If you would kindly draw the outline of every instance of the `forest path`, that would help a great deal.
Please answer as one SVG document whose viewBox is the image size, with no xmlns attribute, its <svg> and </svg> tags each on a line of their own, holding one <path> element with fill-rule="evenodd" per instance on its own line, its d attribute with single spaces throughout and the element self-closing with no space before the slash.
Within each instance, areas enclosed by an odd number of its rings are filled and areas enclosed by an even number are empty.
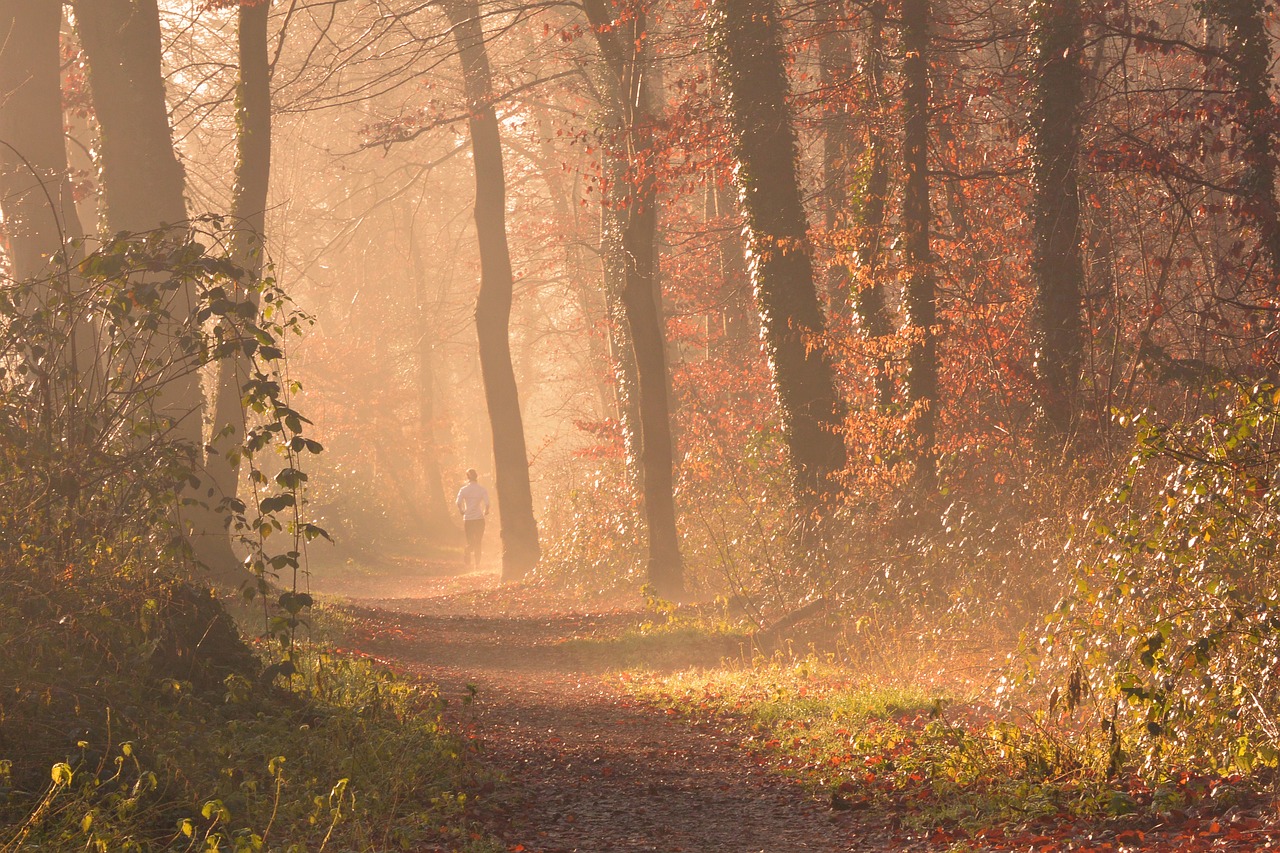
<svg viewBox="0 0 1280 853">
<path fill-rule="evenodd" d="M 539 609 L 522 616 L 497 612 L 483 588 L 458 593 L 456 582 L 427 580 L 414 582 L 408 597 L 357 600 L 352 604 L 358 622 L 371 628 L 359 640 L 360 647 L 438 684 L 453 707 L 475 687 L 476 695 L 457 713 L 475 729 L 483 746 L 482 761 L 505 779 L 482 812 L 488 829 L 515 851 L 603 853 L 646 851 L 705 853 L 787 853 L 791 851 L 894 850 L 861 835 L 855 815 L 836 811 L 769 767 L 760 756 L 744 749 L 738 736 L 717 726 L 672 718 L 629 697 L 604 675 L 614 664 L 591 643 L 573 642 L 571 638 L 612 634 L 639 619 L 635 609 L 590 615 Z M 705 664 L 715 663 L 726 648 L 701 650 Z"/>
</svg>

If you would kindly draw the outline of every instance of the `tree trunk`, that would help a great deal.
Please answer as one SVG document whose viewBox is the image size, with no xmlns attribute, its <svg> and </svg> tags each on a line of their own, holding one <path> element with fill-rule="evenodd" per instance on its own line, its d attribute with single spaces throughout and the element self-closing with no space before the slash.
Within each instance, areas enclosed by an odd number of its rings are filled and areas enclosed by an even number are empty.
<svg viewBox="0 0 1280 853">
<path fill-rule="evenodd" d="M 654 176 L 653 109 L 649 75 L 648 29 L 642 3 L 620 9 L 616 20 L 602 0 L 588 0 L 586 7 L 610 76 L 611 137 L 603 147 L 603 156 L 613 162 L 605 167 L 615 175 L 604 210 L 604 244 L 621 248 L 623 284 L 620 295 L 631 340 L 637 379 L 644 509 L 648 530 L 648 579 L 661 598 L 683 597 L 683 559 L 680 551 L 674 496 L 674 446 L 671 427 L 670 398 L 665 335 L 659 285 L 657 248 L 658 198 Z"/>
<path fill-rule="evenodd" d="M 825 325 L 815 285 L 812 257 L 797 171 L 797 139 L 787 102 L 789 89 L 776 0 L 712 0 L 710 19 L 713 46 L 726 96 L 751 272 L 785 437 L 790 453 L 795 494 L 803 506 L 819 512 L 828 508 L 840 492 L 838 478 L 846 459 L 842 435 L 843 406 L 835 387 L 831 359 L 824 339 Z"/>
<path fill-rule="evenodd" d="M 33 295 L 38 306 L 55 305 L 63 299 L 74 300 L 78 296 L 73 267 L 80 253 L 76 243 L 85 237 L 72 192 L 63 126 L 60 71 L 61 3 L 56 0 L 0 0 L 0 139 L 0 206 L 3 210 L 8 253 L 14 281 L 23 282 L 39 278 L 42 284 Z M 97 368 L 97 348 L 91 326 L 74 311 L 61 319 L 71 327 L 71 337 L 41 342 L 60 370 L 54 380 L 56 397 L 63 401 L 76 400 L 86 409 L 96 383 L 91 380 Z"/>
<path fill-rule="evenodd" d="M 490 69 L 477 0 L 453 0 L 446 5 L 461 63 L 470 114 L 469 124 L 476 180 L 475 219 L 481 259 L 481 283 L 475 311 L 481 368 L 493 438 L 496 483 L 503 545 L 503 581 L 517 581 L 535 566 L 540 555 L 538 532 L 533 510 L 528 461 L 517 386 L 512 365 L 509 329 L 514 284 L 505 225 L 505 183 L 499 126 L 492 101 Z"/>
<path fill-rule="evenodd" d="M 161 34 L 156 0 L 77 0 L 73 4 L 78 30 L 87 60 L 89 78 L 99 130 L 99 163 L 106 224 L 110 232 L 146 233 L 185 222 L 184 172 L 174 152 L 161 67 Z M 185 355 L 171 346 L 157 355 L 173 363 L 172 372 L 160 379 L 153 406 L 156 413 L 172 425 L 168 435 L 197 454 L 203 445 L 204 401 L 197 372 L 180 363 Z M 192 314 L 196 297 L 194 283 L 182 282 L 166 307 L 179 325 Z M 175 338 L 162 329 L 156 340 Z"/>
<path fill-rule="evenodd" d="M 1079 180 L 1080 123 L 1083 100 L 1083 19 L 1079 0 L 1040 0 L 1031 7 L 1033 30 L 1031 137 L 1033 248 L 1030 268 L 1035 282 L 1033 349 L 1039 413 L 1049 431 L 1056 436 L 1069 436 L 1078 415 L 1077 393 L 1082 357 L 1084 268 L 1081 250 Z"/>
<path fill-rule="evenodd" d="M 859 276 L 856 289 L 855 312 L 866 336 L 883 347 L 892 331 L 882 283 L 885 215 L 888 192 L 889 164 L 886 140 L 882 124 L 888 111 L 884 87 L 883 52 L 884 2 L 873 2 L 868 9 L 869 21 L 864 57 L 864 66 L 868 81 L 870 102 L 876 106 L 867 124 L 867 176 L 856 221 L 857 256 Z M 887 357 L 879 357 L 873 376 L 877 407 L 886 411 L 893 403 L 894 387 L 891 363 Z"/>
<path fill-rule="evenodd" d="M 270 69 L 268 49 L 268 2 L 253 5 L 241 4 L 238 11 L 239 76 L 236 93 L 236 168 L 231 214 L 231 258 L 242 270 L 250 287 L 261 277 L 264 259 L 265 216 L 270 172 L 271 148 L 271 126 Z M 217 388 L 211 436 L 205 458 L 206 471 L 215 489 L 215 502 L 236 498 L 240 474 L 240 451 L 245 435 L 245 414 L 243 406 L 243 387 L 249 378 L 251 360 L 239 350 L 218 362 Z M 202 557 L 206 565 L 214 566 L 227 559 L 234 559 L 228 535 L 210 540 Z M 257 309 L 257 291 L 246 294 Z"/>
<path fill-rule="evenodd" d="M 0 0 L 0 140 L 0 204 L 3 208 L 7 241 L 14 279 L 20 282 L 58 271 L 49 267 L 51 260 L 72 241 L 85 236 L 75 209 L 69 178 L 61 102 L 59 45 L 62 11 L 59 0 Z"/>
<path fill-rule="evenodd" d="M 906 174 L 902 217 L 904 258 L 907 274 L 904 297 L 905 318 L 911 337 L 907 356 L 906 399 L 915 416 L 917 484 L 925 493 L 934 487 L 937 475 L 935 441 L 938 394 L 936 341 L 937 297 L 931 250 L 931 213 L 928 160 L 930 92 L 929 49 L 931 15 L 930 0 L 904 0 L 902 25 L 905 127 L 903 153 Z"/>
<path fill-rule="evenodd" d="M 1211 0 L 1202 4 L 1207 23 L 1220 27 L 1223 40 L 1221 70 L 1235 90 L 1233 117 L 1240 150 L 1241 170 L 1232 187 L 1241 219 L 1257 228 L 1263 257 L 1270 275 L 1266 293 L 1272 296 L 1280 287 L 1280 200 L 1275 192 L 1277 175 L 1275 145 L 1277 110 L 1271 95 L 1271 42 L 1266 29 L 1268 6 L 1263 0 Z"/>
<path fill-rule="evenodd" d="M 816 7 L 820 35 L 818 43 L 821 87 L 828 96 L 824 99 L 829 111 L 822 118 L 822 143 L 824 222 L 829 238 L 847 230 L 850 224 L 847 208 L 859 156 L 849 99 L 839 91 L 855 76 L 855 60 L 843 0 L 821 0 Z M 841 259 L 829 264 L 826 274 L 827 298 L 834 314 L 847 317 L 852 307 L 850 265 Z"/>
<path fill-rule="evenodd" d="M 99 166 L 106 226 L 113 233 L 169 232 L 176 243 L 186 240 L 185 173 L 174 151 L 162 73 L 161 38 L 157 0 L 73 0 L 75 19 L 87 62 L 89 79 L 99 131 Z M 205 403 L 198 373 L 182 343 L 198 297 L 194 281 L 178 281 L 164 307 L 172 319 L 161 323 L 148 345 L 148 355 L 161 365 L 155 381 L 155 394 L 148 404 L 162 429 L 151 438 L 170 442 L 190 453 L 198 483 L 186 492 L 198 503 L 179 523 L 197 558 L 214 546 L 227 536 L 219 514 L 200 507 L 215 499 L 216 488 L 203 473 L 203 436 Z M 246 578 L 232 563 L 205 563 L 220 581 L 235 582 Z"/>
</svg>

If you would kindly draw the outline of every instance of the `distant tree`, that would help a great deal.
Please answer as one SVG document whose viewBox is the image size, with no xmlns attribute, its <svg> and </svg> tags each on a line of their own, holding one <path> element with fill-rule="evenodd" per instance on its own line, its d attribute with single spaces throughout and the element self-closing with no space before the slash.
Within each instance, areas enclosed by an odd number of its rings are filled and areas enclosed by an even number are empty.
<svg viewBox="0 0 1280 853">
<path fill-rule="evenodd" d="M 789 90 L 777 3 L 772 0 L 713 0 L 710 9 L 711 36 L 725 99 L 736 164 L 736 178 L 746 230 L 748 256 L 785 437 L 790 455 L 796 498 L 814 511 L 826 508 L 840 492 L 838 477 L 847 460 L 842 435 L 843 406 L 835 387 L 831 361 L 824 338 L 825 322 L 817 295 L 811 249 L 797 171 L 797 138 L 787 101 Z"/>
<path fill-rule="evenodd" d="M 533 511 L 528 460 L 518 390 L 512 365 L 509 331 L 514 282 L 506 231 L 506 187 L 500 131 L 493 98 L 490 66 L 477 0 L 449 0 L 446 6 L 463 72 L 476 181 L 475 219 L 481 259 L 481 283 L 475 311 L 482 374 L 493 437 L 495 476 L 503 543 L 503 580 L 517 581 L 536 565 L 540 555 L 537 526 Z"/>
</svg>

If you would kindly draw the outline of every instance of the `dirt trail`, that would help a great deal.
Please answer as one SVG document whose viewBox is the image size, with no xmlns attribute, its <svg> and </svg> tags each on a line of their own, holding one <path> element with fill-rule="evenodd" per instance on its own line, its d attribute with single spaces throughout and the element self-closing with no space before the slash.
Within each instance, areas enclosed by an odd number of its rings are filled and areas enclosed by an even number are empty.
<svg viewBox="0 0 1280 853">
<path fill-rule="evenodd" d="M 608 662 L 561 642 L 569 635 L 611 630 L 634 618 L 635 614 L 502 616 L 479 615 L 475 596 L 427 596 L 361 603 L 362 616 L 383 628 L 361 645 L 439 684 L 443 694 L 455 702 L 475 684 L 477 697 L 466 709 L 485 747 L 484 761 L 510 781 L 494 794 L 486 822 L 511 850 L 596 853 L 640 851 L 734 853 L 884 849 L 881 845 L 858 843 L 855 816 L 835 811 L 762 764 L 758 757 L 742 749 L 734 737 L 707 724 L 690 724 L 634 702 L 601 676 Z"/>
</svg>

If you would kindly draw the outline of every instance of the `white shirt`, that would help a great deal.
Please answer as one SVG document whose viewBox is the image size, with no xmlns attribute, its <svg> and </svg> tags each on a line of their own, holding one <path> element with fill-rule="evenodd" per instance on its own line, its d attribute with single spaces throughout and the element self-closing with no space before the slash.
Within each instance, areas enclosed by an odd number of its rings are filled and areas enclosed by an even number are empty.
<svg viewBox="0 0 1280 853">
<path fill-rule="evenodd" d="M 487 489 L 483 486 L 476 482 L 469 482 L 460 489 L 456 498 L 456 503 L 464 521 L 479 520 L 486 516 L 490 508 L 490 501 Z"/>
</svg>

